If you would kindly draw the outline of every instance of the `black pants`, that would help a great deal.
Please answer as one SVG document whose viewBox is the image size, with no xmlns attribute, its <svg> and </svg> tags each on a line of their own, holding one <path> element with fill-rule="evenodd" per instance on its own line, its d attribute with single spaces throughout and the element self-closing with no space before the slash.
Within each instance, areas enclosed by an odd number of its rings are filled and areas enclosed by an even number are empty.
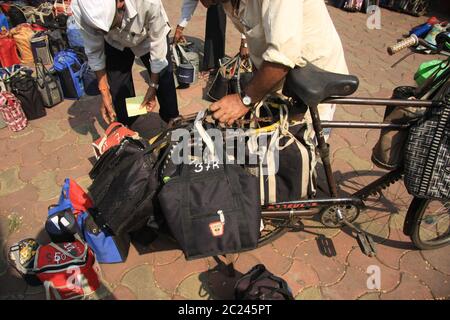
<svg viewBox="0 0 450 320">
<path fill-rule="evenodd" d="M 136 121 L 138 117 L 128 117 L 126 106 L 126 98 L 135 96 L 134 85 L 132 75 L 132 68 L 135 58 L 134 54 L 130 48 L 125 48 L 122 52 L 105 42 L 106 67 L 109 84 L 113 102 L 118 121 L 128 126 L 132 125 Z M 173 69 L 170 54 L 169 39 L 168 41 L 168 48 L 167 59 L 169 63 L 168 67 L 162 70 L 160 74 L 159 85 L 157 92 L 157 97 L 160 107 L 160 116 L 165 122 L 179 115 L 178 108 L 176 90 L 173 75 Z M 140 58 L 149 73 L 151 72 L 150 59 L 149 53 Z"/>
<path fill-rule="evenodd" d="M 208 8 L 207 13 L 206 27 L 204 48 L 204 52 L 203 69 L 206 70 L 219 67 L 219 60 L 225 56 L 225 47 L 226 21 L 226 15 L 222 6 L 223 5 L 213 5 Z"/>
</svg>

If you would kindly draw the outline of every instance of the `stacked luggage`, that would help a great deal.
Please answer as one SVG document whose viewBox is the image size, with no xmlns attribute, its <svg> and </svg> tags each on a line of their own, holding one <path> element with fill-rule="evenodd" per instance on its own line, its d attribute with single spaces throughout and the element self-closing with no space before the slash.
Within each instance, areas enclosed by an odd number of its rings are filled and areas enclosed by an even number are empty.
<svg viewBox="0 0 450 320">
<path fill-rule="evenodd" d="M 79 27 L 74 21 L 70 8 L 70 1 L 65 0 L 51 1 L 4 1 L 0 2 L 0 95 L 0 108 L 4 123 L 13 131 L 23 130 L 29 120 L 38 119 L 46 114 L 44 107 L 49 108 L 54 106 L 66 99 L 79 99 L 85 95 L 99 95 L 96 74 L 87 66 L 87 58 L 84 53 L 82 36 Z M 27 121 L 21 119 L 23 113 Z M 12 110 L 23 110 L 21 112 Z"/>
</svg>

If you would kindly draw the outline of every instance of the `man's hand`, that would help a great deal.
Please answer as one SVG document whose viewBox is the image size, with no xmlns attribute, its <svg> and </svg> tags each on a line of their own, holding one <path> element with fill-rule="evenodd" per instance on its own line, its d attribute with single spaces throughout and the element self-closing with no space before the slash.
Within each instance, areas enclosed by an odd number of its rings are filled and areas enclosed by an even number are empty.
<svg viewBox="0 0 450 320">
<path fill-rule="evenodd" d="M 187 41 L 184 36 L 183 33 L 184 28 L 180 26 L 177 26 L 173 39 L 173 44 L 183 43 L 187 42 Z"/>
<path fill-rule="evenodd" d="M 102 103 L 100 109 L 102 116 L 106 123 L 109 124 L 112 122 L 116 121 L 116 114 L 113 107 L 112 98 L 109 90 L 101 90 L 102 98 Z"/>
<path fill-rule="evenodd" d="M 156 106 L 156 89 L 152 87 L 149 87 L 145 96 L 144 99 L 143 103 L 141 104 L 141 108 L 143 108 L 145 107 L 149 113 L 153 111 L 153 110 Z"/>
<path fill-rule="evenodd" d="M 219 121 L 228 125 L 232 125 L 235 121 L 239 119 L 245 115 L 250 111 L 242 102 L 239 94 L 234 94 L 226 96 L 220 100 L 214 103 L 210 106 L 210 110 L 214 113 L 213 118 Z"/>
<path fill-rule="evenodd" d="M 240 57 L 243 61 L 244 60 L 248 59 L 250 55 L 246 40 L 244 39 L 242 39 L 240 49 Z"/>
</svg>

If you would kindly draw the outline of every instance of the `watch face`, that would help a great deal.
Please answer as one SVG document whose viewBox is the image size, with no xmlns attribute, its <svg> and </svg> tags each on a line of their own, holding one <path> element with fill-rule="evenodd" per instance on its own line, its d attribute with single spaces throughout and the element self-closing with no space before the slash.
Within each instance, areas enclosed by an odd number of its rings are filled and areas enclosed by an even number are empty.
<svg viewBox="0 0 450 320">
<path fill-rule="evenodd" d="M 245 96 L 243 99 L 243 101 L 244 105 L 249 106 L 252 102 L 250 97 L 249 96 Z"/>
</svg>

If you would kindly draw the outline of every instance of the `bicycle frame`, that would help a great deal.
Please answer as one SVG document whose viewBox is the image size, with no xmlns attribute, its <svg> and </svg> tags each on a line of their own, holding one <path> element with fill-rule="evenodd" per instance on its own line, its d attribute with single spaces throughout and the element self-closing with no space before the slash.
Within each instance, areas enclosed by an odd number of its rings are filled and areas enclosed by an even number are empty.
<svg viewBox="0 0 450 320">
<path fill-rule="evenodd" d="M 381 129 L 404 130 L 409 128 L 410 124 L 389 124 L 376 122 L 340 121 L 321 121 L 316 106 L 309 107 L 311 113 L 314 129 L 319 141 L 319 150 L 327 178 L 327 182 L 331 197 L 327 198 L 312 199 L 269 204 L 263 207 L 262 214 L 263 218 L 281 218 L 288 219 L 312 216 L 320 213 L 322 209 L 337 205 L 353 205 L 360 209 L 364 207 L 364 200 L 368 194 L 378 190 L 378 188 L 397 180 L 401 178 L 403 172 L 402 168 L 391 171 L 359 190 L 348 198 L 339 198 L 337 190 L 337 185 L 334 179 L 328 146 L 323 139 L 323 128 L 347 128 L 370 129 Z M 441 106 L 443 103 L 439 101 L 413 100 L 397 99 L 363 98 L 355 97 L 345 98 L 338 97 L 328 99 L 323 102 L 337 105 L 376 106 L 382 107 L 391 106 L 423 107 L 428 108 Z M 323 140 L 321 145 L 320 140 Z"/>
</svg>

